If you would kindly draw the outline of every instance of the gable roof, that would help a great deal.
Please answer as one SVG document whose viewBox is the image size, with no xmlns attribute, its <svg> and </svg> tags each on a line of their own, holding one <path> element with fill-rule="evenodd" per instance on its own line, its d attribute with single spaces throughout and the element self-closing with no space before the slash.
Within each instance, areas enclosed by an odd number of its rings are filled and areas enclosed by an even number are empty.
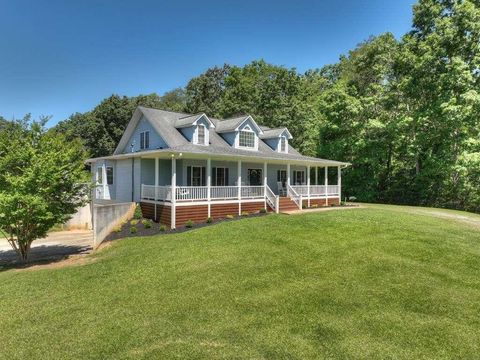
<svg viewBox="0 0 480 360">
<path fill-rule="evenodd" d="M 131 156 L 139 156 L 136 154 L 143 154 L 157 152 L 161 153 L 170 152 L 218 155 L 219 156 L 234 156 L 264 159 L 291 160 L 321 163 L 323 165 L 328 164 L 333 166 L 346 165 L 348 163 L 311 157 L 301 155 L 296 149 L 289 145 L 288 153 L 279 153 L 274 150 L 263 141 L 259 141 L 258 151 L 246 150 L 238 149 L 232 146 L 222 137 L 221 133 L 226 132 L 234 131 L 248 119 L 252 119 L 252 123 L 258 128 L 260 134 L 265 134 L 276 133 L 280 130 L 285 131 L 285 128 L 279 129 L 271 129 L 265 126 L 259 127 L 249 115 L 227 120 L 209 119 L 216 128 L 210 132 L 209 139 L 210 143 L 209 146 L 199 145 L 193 144 L 185 138 L 176 126 L 182 119 L 186 122 L 192 119 L 199 119 L 203 114 L 192 115 L 188 114 L 148 108 L 142 107 L 138 107 L 135 111 L 114 153 L 113 158 Z M 143 116 L 163 139 L 169 148 L 161 149 L 152 149 L 137 153 L 125 153 L 123 152 L 138 123 Z"/>
<path fill-rule="evenodd" d="M 268 139 L 277 138 L 279 137 L 286 132 L 287 133 L 287 137 L 288 139 L 292 139 L 293 138 L 287 128 L 278 128 L 274 129 L 265 129 L 260 137 L 262 139 Z"/>
<path fill-rule="evenodd" d="M 200 119 L 204 117 L 210 125 L 211 127 L 215 128 L 215 127 L 214 123 L 210 120 L 206 114 L 202 113 L 201 114 L 191 115 L 190 115 L 183 117 L 178 118 L 175 122 L 175 126 L 176 128 L 180 128 L 189 127 L 195 125 Z"/>
<path fill-rule="evenodd" d="M 252 123 L 257 130 L 260 134 L 264 132 L 263 131 L 262 128 L 258 126 L 258 125 L 250 115 L 245 115 L 247 116 L 243 116 L 230 119 L 222 120 L 218 120 L 217 125 L 216 131 L 219 133 L 233 132 L 237 130 L 243 123 L 250 119 Z"/>
</svg>

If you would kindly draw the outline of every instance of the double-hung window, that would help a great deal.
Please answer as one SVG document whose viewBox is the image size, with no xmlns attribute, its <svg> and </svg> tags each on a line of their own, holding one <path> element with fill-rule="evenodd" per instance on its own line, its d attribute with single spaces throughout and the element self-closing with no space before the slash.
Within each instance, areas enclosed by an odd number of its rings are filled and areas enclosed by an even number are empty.
<svg viewBox="0 0 480 360">
<path fill-rule="evenodd" d="M 141 150 L 150 148 L 149 147 L 149 131 L 145 131 L 140 133 L 140 148 Z"/>
<path fill-rule="evenodd" d="M 283 187 L 287 186 L 286 185 L 287 177 L 287 171 L 285 170 L 277 170 L 277 182 L 281 182 Z"/>
<path fill-rule="evenodd" d="M 251 131 L 247 131 L 243 130 L 239 132 L 239 146 L 242 147 L 251 148 L 255 148 L 255 133 Z"/>
<path fill-rule="evenodd" d="M 96 174 L 96 183 L 102 185 L 103 183 L 103 167 L 97 167 Z"/>
<path fill-rule="evenodd" d="M 193 166 L 187 166 L 187 186 L 206 186 L 205 169 L 205 167 Z"/>
<path fill-rule="evenodd" d="M 304 185 L 305 183 L 305 171 L 294 170 L 293 173 L 293 184 L 296 185 Z"/>
<path fill-rule="evenodd" d="M 287 140 L 283 135 L 280 139 L 280 152 L 285 153 L 287 152 Z"/>
<path fill-rule="evenodd" d="M 107 184 L 109 185 L 113 185 L 114 181 L 114 177 L 113 168 L 114 167 L 108 166 L 107 165 L 106 170 Z"/>
<path fill-rule="evenodd" d="M 206 134 L 205 126 L 203 125 L 197 125 L 197 144 L 204 145 L 205 145 Z"/>
<path fill-rule="evenodd" d="M 212 170 L 212 186 L 228 186 L 229 169 L 224 167 L 213 167 Z"/>
</svg>

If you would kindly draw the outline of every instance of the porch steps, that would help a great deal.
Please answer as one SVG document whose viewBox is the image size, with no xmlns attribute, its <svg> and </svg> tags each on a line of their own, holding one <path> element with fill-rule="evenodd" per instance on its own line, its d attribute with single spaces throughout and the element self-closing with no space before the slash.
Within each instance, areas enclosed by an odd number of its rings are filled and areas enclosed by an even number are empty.
<svg viewBox="0 0 480 360">
<path fill-rule="evenodd" d="M 279 212 L 288 212 L 292 211 L 299 210 L 299 208 L 295 202 L 293 201 L 288 197 L 280 197 L 279 200 Z"/>
</svg>

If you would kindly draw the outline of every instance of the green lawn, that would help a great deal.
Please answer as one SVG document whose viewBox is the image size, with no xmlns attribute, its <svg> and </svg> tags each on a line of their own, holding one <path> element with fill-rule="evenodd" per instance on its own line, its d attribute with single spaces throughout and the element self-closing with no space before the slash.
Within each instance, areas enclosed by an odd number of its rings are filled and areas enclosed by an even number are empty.
<svg viewBox="0 0 480 360">
<path fill-rule="evenodd" d="M 0 273 L 0 359 L 93 359 L 112 358 L 273 359 L 362 358 L 367 359 L 478 358 L 480 353 L 480 216 L 459 212 L 388 206 L 369 206 L 361 209 L 292 215 L 273 215 L 220 224 L 181 234 L 121 240 L 93 255 L 96 261 L 82 266 L 26 271 L 9 270 Z"/>
</svg>

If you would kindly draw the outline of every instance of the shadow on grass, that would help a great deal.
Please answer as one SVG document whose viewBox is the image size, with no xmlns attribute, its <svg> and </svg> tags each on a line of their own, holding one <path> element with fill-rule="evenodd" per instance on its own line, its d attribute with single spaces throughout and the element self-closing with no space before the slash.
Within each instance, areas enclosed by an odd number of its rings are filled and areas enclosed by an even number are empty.
<svg viewBox="0 0 480 360">
<path fill-rule="evenodd" d="M 38 265 L 42 265 L 54 263 L 67 259 L 71 255 L 88 254 L 92 249 L 92 245 L 60 245 L 56 244 L 54 245 L 44 245 L 33 247 L 30 251 L 29 256 L 29 260 L 25 262 L 20 261 L 15 251 L 14 250 L 0 251 L 0 272 L 12 269 L 23 269 Z"/>
</svg>

